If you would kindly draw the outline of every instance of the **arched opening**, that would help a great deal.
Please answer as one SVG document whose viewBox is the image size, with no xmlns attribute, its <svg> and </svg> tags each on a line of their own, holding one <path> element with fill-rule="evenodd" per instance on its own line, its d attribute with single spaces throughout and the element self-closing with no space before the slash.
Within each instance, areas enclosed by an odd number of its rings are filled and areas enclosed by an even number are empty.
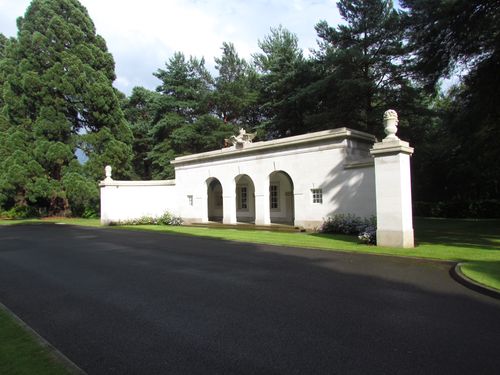
<svg viewBox="0 0 500 375">
<path fill-rule="evenodd" d="M 295 214 L 294 213 L 294 188 L 292 179 L 286 172 L 280 171 L 272 172 L 269 177 L 270 182 L 269 185 L 269 193 L 270 217 L 271 223 L 294 225 Z"/>
<path fill-rule="evenodd" d="M 235 178 L 236 186 L 236 216 L 237 222 L 255 223 L 255 188 L 252 179 L 247 175 L 239 175 Z"/>
<path fill-rule="evenodd" d="M 206 181 L 207 185 L 207 198 L 208 220 L 211 221 L 222 222 L 223 216 L 223 203 L 222 186 L 219 180 L 215 178 L 211 178 Z"/>
</svg>

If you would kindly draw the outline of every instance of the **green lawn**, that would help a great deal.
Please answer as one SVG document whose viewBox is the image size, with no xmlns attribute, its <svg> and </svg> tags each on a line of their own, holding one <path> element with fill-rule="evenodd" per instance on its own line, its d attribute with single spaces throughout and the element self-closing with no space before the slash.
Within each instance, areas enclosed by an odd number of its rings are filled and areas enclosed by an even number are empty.
<svg viewBox="0 0 500 375">
<path fill-rule="evenodd" d="M 493 262 L 469 262 L 461 265 L 460 268 L 461 272 L 471 279 L 479 283 L 492 288 L 496 289 L 500 291 L 500 261 Z"/>
<path fill-rule="evenodd" d="M 3 225 L 27 224 L 31 223 L 38 224 L 47 222 L 50 223 L 58 222 L 68 224 L 76 225 L 97 227 L 101 226 L 100 223 L 100 219 L 92 219 L 70 218 L 44 218 L 42 219 L 26 219 L 16 220 L 4 219 L 0 219 L 0 226 Z"/>
<path fill-rule="evenodd" d="M 33 375 L 56 375 L 71 374 L 71 371 L 56 359 L 49 348 L 40 345 L 39 341 L 30 334 L 24 329 L 0 306 L 0 374 Z"/>
</svg>

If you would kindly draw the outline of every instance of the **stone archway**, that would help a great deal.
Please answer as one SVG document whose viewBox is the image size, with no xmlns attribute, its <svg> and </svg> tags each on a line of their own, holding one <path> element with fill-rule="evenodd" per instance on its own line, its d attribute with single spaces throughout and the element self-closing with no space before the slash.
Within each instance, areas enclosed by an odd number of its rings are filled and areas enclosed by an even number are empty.
<svg viewBox="0 0 500 375">
<path fill-rule="evenodd" d="M 207 203 L 208 219 L 209 221 L 222 222 L 223 218 L 223 194 L 222 186 L 220 182 L 217 178 L 210 178 L 206 181 L 207 187 Z"/>
<path fill-rule="evenodd" d="M 295 216 L 294 187 L 293 181 L 287 172 L 281 171 L 275 171 L 269 175 L 269 196 L 270 218 L 271 223 L 294 225 Z"/>
<path fill-rule="evenodd" d="M 248 175 L 244 174 L 243 175 L 239 175 L 235 178 L 236 188 L 236 218 L 237 222 L 255 223 L 255 187 L 253 181 Z"/>
</svg>

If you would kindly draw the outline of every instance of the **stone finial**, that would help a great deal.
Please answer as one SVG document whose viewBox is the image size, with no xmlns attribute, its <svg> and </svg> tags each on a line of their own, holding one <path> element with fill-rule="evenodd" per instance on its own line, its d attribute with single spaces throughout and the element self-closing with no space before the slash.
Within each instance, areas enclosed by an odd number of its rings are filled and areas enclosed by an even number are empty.
<svg viewBox="0 0 500 375">
<path fill-rule="evenodd" d="M 112 181 L 112 167 L 109 165 L 108 164 L 105 168 L 105 177 L 106 175 L 105 181 Z"/>
<path fill-rule="evenodd" d="M 397 131 L 398 119 L 397 111 L 390 109 L 386 111 L 385 112 L 383 117 L 384 125 L 384 130 L 387 136 L 384 140 L 385 141 L 398 140 L 400 139 L 396 136 Z"/>
</svg>

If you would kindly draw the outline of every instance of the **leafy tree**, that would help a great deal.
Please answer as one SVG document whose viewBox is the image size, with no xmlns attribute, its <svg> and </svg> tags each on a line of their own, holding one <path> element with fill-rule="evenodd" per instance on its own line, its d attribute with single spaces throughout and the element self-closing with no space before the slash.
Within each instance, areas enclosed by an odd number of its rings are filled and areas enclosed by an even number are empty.
<svg viewBox="0 0 500 375">
<path fill-rule="evenodd" d="M 4 52 L 6 45 L 8 41 L 8 40 L 1 32 L 0 35 L 0 57 L 1 59 L 4 55 Z"/>
<path fill-rule="evenodd" d="M 10 128 L 0 133 L 0 207 L 9 208 L 15 205 L 24 206 L 28 206 L 28 198 L 33 199 L 37 197 L 31 193 L 30 188 L 39 185 L 37 182 L 44 180 L 44 171 L 41 165 L 31 157 L 30 143 L 30 139 L 27 132 L 19 126 L 19 129 Z M 41 193 L 45 199 L 48 191 Z"/>
<path fill-rule="evenodd" d="M 458 75 L 461 81 L 446 94 L 446 105 L 442 107 L 440 144 L 444 154 L 441 162 L 436 164 L 443 166 L 439 184 L 435 184 L 434 192 L 427 197 L 430 201 L 443 200 L 448 208 L 443 213 L 450 216 L 498 216 L 500 211 L 500 171 L 494 162 L 500 158 L 500 77 L 498 73 L 500 65 L 500 5 L 499 1 L 475 0 L 432 1 L 428 0 L 405 0 L 401 3 L 406 9 L 405 20 L 410 47 L 413 52 L 410 61 L 414 73 L 429 91 L 435 90 L 442 78 L 448 78 L 454 74 Z"/>
<path fill-rule="evenodd" d="M 215 58 L 216 68 L 219 74 L 215 80 L 215 90 L 213 95 L 214 101 L 215 111 L 220 118 L 226 123 L 231 123 L 252 129 L 257 125 L 257 118 L 258 80 L 258 76 L 254 68 L 243 59 L 239 58 L 237 53 L 233 44 L 224 42 L 222 48 L 222 56 L 219 58 Z"/>
<path fill-rule="evenodd" d="M 233 125 L 227 123 L 209 114 L 200 116 L 193 124 L 186 125 L 178 128 L 173 131 L 170 139 L 172 147 L 177 154 L 196 153 L 213 150 L 221 147 L 221 141 L 225 138 L 234 133 L 235 129 Z"/>
<path fill-rule="evenodd" d="M 134 167 L 136 174 L 144 178 L 162 179 L 173 178 L 174 171 L 169 162 L 179 155 L 211 150 L 222 146 L 223 139 L 233 133 L 233 126 L 225 123 L 214 115 L 213 92 L 215 87 L 213 78 L 205 67 L 204 59 L 199 59 L 192 57 L 186 59 L 182 53 L 178 52 L 165 64 L 165 69 L 159 69 L 155 74 L 162 82 L 154 93 L 143 88 L 134 88 L 133 93 L 124 106 L 124 110 L 135 138 L 134 143 Z"/>
<path fill-rule="evenodd" d="M 78 166 L 70 169 L 64 176 L 61 182 L 73 215 L 81 217 L 84 216 L 97 216 L 96 207 L 98 206 L 99 196 L 98 186 L 91 180 L 84 177 L 83 173 L 78 173 L 78 171 L 70 171 L 74 169 L 78 170 Z"/>
<path fill-rule="evenodd" d="M 33 205 L 52 214 L 63 213 L 69 211 L 69 203 L 63 182 L 68 167 L 75 159 L 75 151 L 79 147 L 89 158 L 80 173 L 94 183 L 102 176 L 103 167 L 107 164 L 113 165 L 118 177 L 130 175 L 131 135 L 124 118 L 112 82 L 115 78 L 113 57 L 108 53 L 104 39 L 97 35 L 93 24 L 85 8 L 76 0 L 33 0 L 27 10 L 24 17 L 18 19 L 18 37 L 6 43 L 1 62 L 3 89 L 2 95 L 3 105 L 2 114 L 7 133 L 0 144 L 0 152 L 6 153 L 17 145 L 9 142 L 23 140 L 15 161 L 10 164 L 4 160 L 0 172 L 2 194 L 7 197 L 8 204 Z M 15 165 L 23 166 L 29 163 L 34 167 L 24 172 L 25 179 L 19 178 Z"/>
<path fill-rule="evenodd" d="M 165 65 L 165 69 L 159 69 L 154 75 L 163 82 L 158 86 L 157 91 L 164 95 L 161 104 L 162 108 L 159 108 L 160 112 L 174 112 L 183 117 L 188 123 L 193 121 L 195 115 L 208 112 L 209 97 L 214 84 L 212 77 L 206 68 L 204 59 L 198 59 L 195 57 L 185 58 L 184 54 L 180 52 L 176 52 L 172 58 Z"/>
<path fill-rule="evenodd" d="M 401 5 L 405 8 L 405 24 L 407 28 L 407 37 L 412 47 L 414 68 L 429 88 L 433 89 L 439 80 L 444 77 L 448 77 L 457 72 L 469 72 L 474 70 L 484 61 L 493 58 L 499 47 L 499 29 L 500 5 L 499 1 L 481 0 L 455 0 L 449 1 L 437 0 L 400 0 Z"/>
<path fill-rule="evenodd" d="M 318 110 L 325 115 L 322 121 L 330 122 L 334 126 L 347 126 L 373 133 L 379 133 L 380 121 L 383 112 L 390 107 L 400 108 L 400 102 L 406 100 L 403 95 L 413 95 L 414 93 L 401 63 L 405 51 L 403 47 L 403 30 L 398 12 L 393 8 L 392 0 L 339 0 L 337 6 L 345 24 L 340 24 L 335 28 L 329 26 L 326 21 L 322 21 L 315 26 L 319 37 L 319 50 L 316 55 L 323 78 L 315 83 L 316 94 L 322 107 Z"/>
<path fill-rule="evenodd" d="M 152 150 L 154 143 L 152 132 L 152 128 L 157 119 L 158 113 L 158 104 L 161 99 L 161 94 L 141 87 L 134 87 L 131 96 L 124 101 L 123 108 L 125 116 L 129 123 L 133 134 L 133 158 L 132 163 L 135 174 L 141 179 L 147 180 L 152 178 L 152 162 L 149 154 Z"/>
<path fill-rule="evenodd" d="M 254 62 L 261 74 L 261 93 L 260 98 L 263 121 L 262 126 L 269 137 L 278 137 L 296 134 L 305 132 L 303 121 L 303 109 L 301 103 L 296 98 L 298 72 L 304 65 L 305 61 L 301 50 L 298 45 L 298 37 L 280 25 L 276 28 L 271 28 L 271 32 L 263 40 L 258 42 L 261 52 L 253 55 Z"/>
<path fill-rule="evenodd" d="M 198 59 L 194 57 L 186 59 L 183 53 L 176 52 L 165 65 L 165 69 L 159 69 L 154 75 L 163 82 L 157 88 L 157 92 L 161 94 L 155 104 L 154 113 L 149 132 L 152 138 L 152 148 L 148 154 L 152 168 L 152 177 L 156 179 L 173 178 L 173 172 L 170 162 L 176 154 L 172 147 L 170 138 L 174 130 L 193 123 L 199 115 L 206 113 L 213 84 L 213 79 L 206 68 L 204 59 Z"/>
</svg>

